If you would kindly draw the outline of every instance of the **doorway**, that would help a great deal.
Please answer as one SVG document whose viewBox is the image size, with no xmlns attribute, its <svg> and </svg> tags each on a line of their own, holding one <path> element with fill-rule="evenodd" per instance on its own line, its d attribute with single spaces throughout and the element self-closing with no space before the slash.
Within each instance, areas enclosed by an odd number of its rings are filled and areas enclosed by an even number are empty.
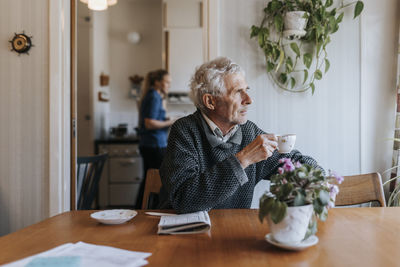
<svg viewBox="0 0 400 267">
<path fill-rule="evenodd" d="M 106 11 L 92 11 L 84 4 L 78 0 L 72 13 L 76 12 L 76 66 L 75 70 L 77 87 L 75 97 L 72 102 L 77 104 L 77 109 L 72 111 L 72 117 L 77 117 L 77 140 L 70 143 L 78 149 L 73 158 L 102 152 L 117 153 L 119 158 L 124 153 L 122 162 L 133 162 L 135 151 L 134 143 L 137 138 L 135 130 L 138 121 L 137 102 L 140 91 L 131 80 L 136 76 L 144 78 L 148 71 L 163 68 L 169 70 L 173 80 L 168 103 L 168 110 L 172 116 L 182 116 L 194 112 L 194 107 L 187 97 L 190 75 L 198 65 L 216 55 L 216 25 L 210 28 L 210 22 L 217 21 L 215 10 L 209 12 L 211 7 L 217 9 L 218 1 L 199 0 L 120 0 Z M 120 177 L 113 179 L 114 169 L 120 169 L 115 160 L 110 160 L 104 171 L 106 177 L 102 177 L 99 199 L 99 208 L 107 208 L 113 206 L 130 206 L 129 198 L 116 203 L 112 195 L 131 195 L 134 189 L 126 191 L 127 188 L 134 188 L 135 183 L 143 174 L 134 175 L 128 179 Z M 72 173 L 71 199 L 75 199 L 75 169 Z M 120 137 L 112 133 L 121 126 L 127 128 Z M 129 146 L 125 148 L 112 146 L 107 148 L 103 145 L 115 145 L 115 141 Z M 120 188 L 118 192 L 111 192 L 114 187 Z M 187 45 L 191 39 L 193 44 Z"/>
</svg>

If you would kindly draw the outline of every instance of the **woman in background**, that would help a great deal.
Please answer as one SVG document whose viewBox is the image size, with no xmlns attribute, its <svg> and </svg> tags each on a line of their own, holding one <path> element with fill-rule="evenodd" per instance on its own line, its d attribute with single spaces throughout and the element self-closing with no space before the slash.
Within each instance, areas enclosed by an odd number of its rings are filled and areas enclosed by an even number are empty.
<svg viewBox="0 0 400 267">
<path fill-rule="evenodd" d="M 168 128 L 173 124 L 175 120 L 167 118 L 163 100 L 167 95 L 169 88 L 170 88 L 171 78 L 166 70 L 161 69 L 147 73 L 144 89 L 139 104 L 139 134 L 140 138 L 139 145 L 140 152 L 142 156 L 144 164 L 144 178 L 140 186 L 136 207 L 141 209 L 147 170 L 151 168 L 159 169 L 165 153 L 167 145 Z"/>
</svg>

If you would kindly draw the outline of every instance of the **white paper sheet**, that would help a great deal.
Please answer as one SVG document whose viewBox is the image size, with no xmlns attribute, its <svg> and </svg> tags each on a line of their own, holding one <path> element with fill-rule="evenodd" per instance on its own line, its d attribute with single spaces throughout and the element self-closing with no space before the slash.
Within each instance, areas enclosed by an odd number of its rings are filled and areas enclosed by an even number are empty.
<svg viewBox="0 0 400 267">
<path fill-rule="evenodd" d="M 3 265 L 3 267 L 42 266 L 53 266 L 56 261 L 58 267 L 77 266 L 116 267 L 122 266 L 133 267 L 145 266 L 148 263 L 145 259 L 151 255 L 151 253 L 139 252 L 131 251 L 107 246 L 95 245 L 82 242 L 74 243 L 67 243 L 59 246 L 52 249 L 26 258 L 9 264 Z"/>
</svg>

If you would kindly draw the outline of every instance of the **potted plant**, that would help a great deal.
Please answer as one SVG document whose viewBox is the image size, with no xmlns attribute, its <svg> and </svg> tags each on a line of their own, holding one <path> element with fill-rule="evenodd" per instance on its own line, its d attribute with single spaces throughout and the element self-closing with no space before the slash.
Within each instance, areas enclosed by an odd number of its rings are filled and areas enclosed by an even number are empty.
<svg viewBox="0 0 400 267">
<path fill-rule="evenodd" d="M 344 16 L 343 9 L 354 4 L 354 18 L 360 15 L 363 9 L 363 1 L 357 1 L 346 4 L 341 1 L 339 7 L 334 7 L 333 0 L 271 0 L 264 10 L 264 16 L 260 25 L 251 27 L 251 31 L 250 38 L 257 37 L 259 46 L 264 52 L 266 63 L 266 70 L 272 80 L 282 89 L 293 92 L 303 92 L 311 89 L 313 95 L 315 88 L 315 80 L 321 80 L 323 75 L 323 70 L 326 74 L 330 66 L 330 63 L 327 57 L 326 47 L 331 39 L 330 35 L 338 31 L 341 22 Z"/>
<path fill-rule="evenodd" d="M 299 162 L 293 162 L 288 158 L 284 158 L 279 161 L 283 165 L 278 168 L 278 173 L 271 177 L 271 182 L 270 191 L 263 194 L 260 199 L 259 218 L 262 223 L 266 217 L 273 237 L 276 241 L 283 243 L 297 243 L 316 233 L 317 229 L 317 218 L 323 221 L 327 218 L 328 212 L 328 208 L 333 207 L 336 195 L 339 191 L 337 184 L 340 184 L 344 178 L 331 170 L 328 176 L 325 176 L 322 170 Z"/>
<path fill-rule="evenodd" d="M 307 23 L 309 14 L 307 12 L 303 11 L 290 11 L 285 13 L 284 20 L 284 27 L 283 36 L 290 39 L 294 39 L 294 38 L 298 39 L 302 37 L 307 33 L 305 30 Z"/>
</svg>

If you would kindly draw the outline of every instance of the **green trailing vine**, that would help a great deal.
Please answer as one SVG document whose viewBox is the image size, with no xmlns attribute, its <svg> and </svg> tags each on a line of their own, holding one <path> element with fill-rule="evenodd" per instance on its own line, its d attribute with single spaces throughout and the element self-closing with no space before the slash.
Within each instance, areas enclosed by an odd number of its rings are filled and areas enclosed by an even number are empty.
<svg viewBox="0 0 400 267">
<path fill-rule="evenodd" d="M 354 18 L 360 15 L 364 6 L 362 1 L 357 1 L 346 4 L 344 4 L 342 0 L 338 7 L 333 7 L 333 0 L 271 0 L 264 10 L 264 16 L 260 25 L 251 27 L 251 31 L 250 38 L 257 38 L 259 46 L 263 50 L 266 61 L 266 70 L 270 77 L 281 89 L 292 92 L 304 92 L 310 89 L 314 95 L 316 80 L 321 80 L 323 76 L 330 68 L 330 63 L 327 57 L 326 47 L 331 40 L 330 35 L 338 31 L 339 25 L 342 21 L 344 14 L 343 9 L 354 4 Z M 304 36 L 298 39 L 293 35 L 284 37 L 285 28 L 284 21 L 285 15 L 291 11 L 305 11 L 303 18 L 307 20 Z"/>
</svg>

